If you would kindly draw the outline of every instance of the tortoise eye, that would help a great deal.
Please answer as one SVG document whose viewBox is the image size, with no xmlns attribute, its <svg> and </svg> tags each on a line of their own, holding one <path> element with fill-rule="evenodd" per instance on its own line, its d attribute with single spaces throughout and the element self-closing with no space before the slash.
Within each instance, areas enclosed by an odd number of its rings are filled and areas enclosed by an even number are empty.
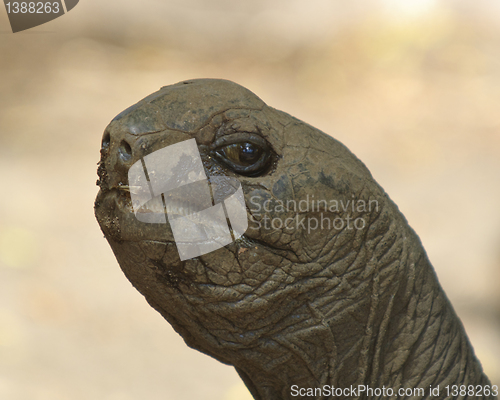
<svg viewBox="0 0 500 400">
<path fill-rule="evenodd" d="M 260 147 L 248 142 L 243 143 L 227 145 L 220 149 L 220 152 L 233 162 L 239 164 L 243 166 L 249 166 L 257 162 L 262 155 L 263 149 Z"/>
<path fill-rule="evenodd" d="M 247 176 L 256 176 L 261 174 L 267 170 L 271 157 L 272 151 L 266 141 L 258 135 L 241 133 L 220 137 L 214 144 L 214 154 L 216 158 L 236 173 Z"/>
</svg>

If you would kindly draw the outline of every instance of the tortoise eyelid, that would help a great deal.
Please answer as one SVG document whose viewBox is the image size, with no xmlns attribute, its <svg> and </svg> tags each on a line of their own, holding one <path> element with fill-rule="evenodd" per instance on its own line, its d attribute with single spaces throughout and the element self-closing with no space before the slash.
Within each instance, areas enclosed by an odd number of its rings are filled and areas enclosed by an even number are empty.
<svg viewBox="0 0 500 400">
<path fill-rule="evenodd" d="M 222 136 L 217 139 L 209 146 L 210 150 L 216 150 L 216 149 L 227 145 L 234 144 L 242 143 L 246 142 L 251 143 L 266 149 L 271 147 L 265 139 L 258 135 L 253 133 L 243 132 L 238 132 L 236 133 L 230 134 Z"/>
</svg>

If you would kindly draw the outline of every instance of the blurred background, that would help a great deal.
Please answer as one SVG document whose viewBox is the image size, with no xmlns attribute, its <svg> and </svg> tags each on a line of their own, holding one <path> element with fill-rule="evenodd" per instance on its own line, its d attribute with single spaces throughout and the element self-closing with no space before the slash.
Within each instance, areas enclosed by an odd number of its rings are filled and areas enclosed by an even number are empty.
<svg viewBox="0 0 500 400">
<path fill-rule="evenodd" d="M 233 80 L 252 90 L 268 104 L 296 116 L 342 141 L 362 160 L 393 199 L 420 236 L 442 284 L 463 321 L 476 352 L 492 382 L 500 385 L 500 3 L 496 0 L 352 0 L 256 0 L 252 1 L 150 0 L 83 0 L 67 15 L 28 31 L 12 34 L 4 8 L 0 9 L 0 399 L 5 400 L 171 400 L 195 399 L 220 400 L 247 400 L 251 398 L 233 369 L 187 347 L 182 340 L 125 279 L 94 218 L 93 211 L 101 135 L 108 122 L 122 110 L 165 85 L 192 78 L 223 78 Z"/>
</svg>

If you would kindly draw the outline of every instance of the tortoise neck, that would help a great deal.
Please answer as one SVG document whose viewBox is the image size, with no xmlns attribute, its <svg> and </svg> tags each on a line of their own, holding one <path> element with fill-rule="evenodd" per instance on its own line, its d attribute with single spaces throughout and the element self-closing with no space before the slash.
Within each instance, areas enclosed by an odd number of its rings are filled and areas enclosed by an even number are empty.
<svg viewBox="0 0 500 400">
<path fill-rule="evenodd" d="M 430 391 L 439 387 L 441 397 L 448 386 L 457 385 L 491 385 L 484 374 L 465 332 L 463 325 L 439 284 L 437 277 L 421 246 L 418 241 L 419 251 L 406 267 L 408 278 L 399 288 L 394 297 L 395 301 L 390 314 L 381 324 L 386 326 L 381 332 L 375 352 L 376 356 L 373 361 L 370 384 L 376 387 L 386 386 L 395 388 L 403 386 L 422 389 L 426 396 L 432 397 Z"/>
<path fill-rule="evenodd" d="M 375 247 L 367 257 L 365 271 L 372 271 L 350 281 L 346 297 L 336 295 L 335 290 L 342 291 L 338 285 L 329 288 L 332 301 L 325 301 L 325 294 L 313 293 L 308 302 L 282 322 L 283 329 L 265 336 L 234 365 L 256 399 L 263 400 L 309 398 L 328 398 L 337 390 L 350 390 L 349 397 L 370 398 L 369 393 L 359 391 L 360 387 L 375 389 L 390 388 L 396 392 L 400 388 L 422 389 L 425 396 L 431 397 L 430 390 L 439 387 L 441 396 L 447 385 L 490 385 L 475 356 L 462 325 L 441 287 L 416 234 L 407 226 L 393 236 L 390 250 L 381 252 Z M 292 319 L 299 314 L 308 316 L 293 325 Z"/>
</svg>

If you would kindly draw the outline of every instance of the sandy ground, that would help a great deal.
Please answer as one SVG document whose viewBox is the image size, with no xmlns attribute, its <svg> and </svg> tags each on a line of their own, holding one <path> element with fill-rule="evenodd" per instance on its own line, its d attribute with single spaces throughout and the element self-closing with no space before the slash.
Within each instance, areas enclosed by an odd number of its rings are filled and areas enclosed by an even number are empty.
<svg viewBox="0 0 500 400">
<path fill-rule="evenodd" d="M 114 115 L 164 85 L 192 78 L 209 77 L 231 79 L 251 89 L 270 105 L 283 110 L 327 132 L 348 146 L 367 166 L 397 204 L 421 238 L 445 290 L 464 323 L 477 354 L 493 383 L 500 384 L 500 75 L 500 11 L 493 4 L 479 10 L 472 2 L 460 1 L 453 10 L 431 1 L 416 1 L 414 8 L 400 9 L 389 1 L 326 2 L 318 0 L 305 7 L 295 0 L 285 9 L 283 1 L 245 3 L 218 1 L 210 7 L 194 0 L 185 3 L 149 1 L 142 2 L 112 1 L 102 5 L 92 0 L 84 0 L 70 14 L 33 30 L 12 35 L 3 9 L 0 21 L 0 400 L 97 400 L 172 399 L 243 400 L 251 398 L 233 369 L 188 348 L 174 331 L 144 300 L 123 276 L 92 214 L 101 133 Z"/>
</svg>

